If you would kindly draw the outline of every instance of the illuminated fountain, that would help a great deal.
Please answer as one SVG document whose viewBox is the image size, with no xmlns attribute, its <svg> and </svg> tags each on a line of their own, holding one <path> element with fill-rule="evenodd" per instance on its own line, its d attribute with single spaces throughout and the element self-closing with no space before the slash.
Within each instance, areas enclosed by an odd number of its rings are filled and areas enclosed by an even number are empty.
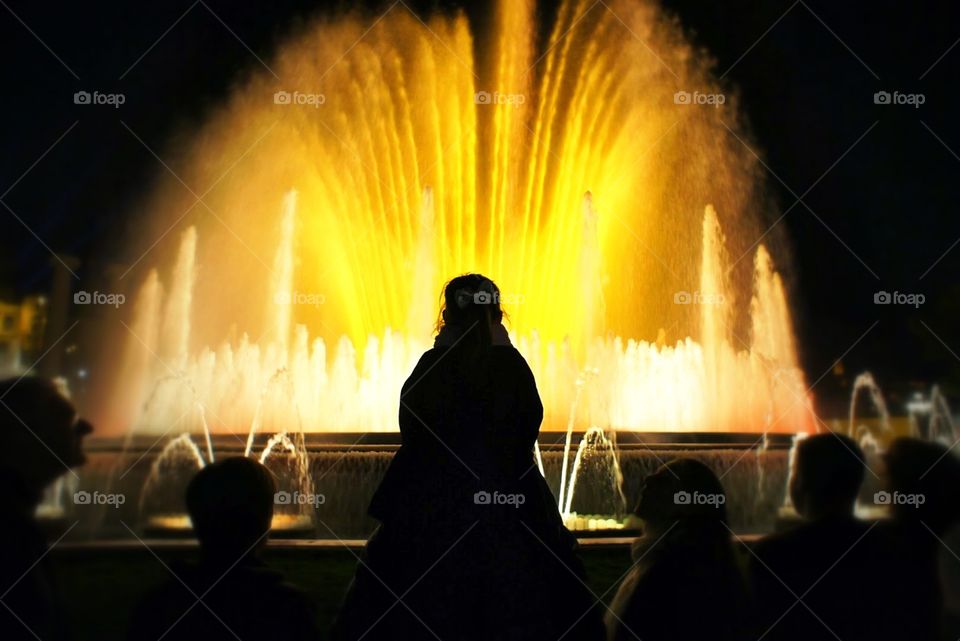
<svg viewBox="0 0 960 641">
<path fill-rule="evenodd" d="M 444 280 L 466 271 L 485 272 L 501 286 L 512 341 L 531 364 L 545 407 L 543 432 L 568 430 L 563 459 L 538 449 L 541 467 L 550 478 L 554 463 L 562 464 L 563 508 L 570 512 L 579 471 L 596 457 L 616 463 L 616 433 L 789 433 L 818 431 L 797 354 L 785 289 L 763 234 L 764 197 L 755 155 L 746 147 L 735 95 L 727 91 L 722 107 L 683 103 L 676 92 L 719 94 L 722 90 L 677 25 L 652 3 L 615 0 L 601 7 L 579 0 L 560 3 L 549 38 L 538 43 L 533 0 L 496 2 L 489 31 L 474 32 L 464 14 L 434 15 L 425 24 L 399 4 L 372 25 L 357 13 L 319 21 L 291 36 L 264 70 L 252 73 L 187 147 L 168 152 L 174 172 L 162 175 L 129 248 L 130 269 L 117 284 L 135 303 L 122 327 L 109 326 L 107 344 L 123 351 L 104 356 L 116 376 L 100 389 L 91 408 L 101 431 L 136 449 L 187 433 L 200 456 L 210 461 L 216 451 L 289 457 L 302 468 L 318 463 L 303 458 L 312 441 L 395 430 L 400 386 L 430 342 Z M 590 372 L 589 390 L 577 390 L 584 372 Z"/>
<path fill-rule="evenodd" d="M 911 401 L 907 403 L 907 409 L 910 422 L 910 434 L 937 441 L 952 449 L 955 444 L 960 437 L 960 431 L 954 419 L 952 411 L 945 396 L 938 385 L 933 385 L 928 398 L 923 398 L 922 393 L 916 393 Z"/>
<path fill-rule="evenodd" d="M 880 442 L 884 442 L 889 439 L 892 432 L 890 421 L 890 414 L 881 389 L 870 372 L 863 372 L 855 378 L 851 393 L 847 433 L 864 447 L 878 450 Z M 859 396 L 865 393 L 876 414 L 875 429 L 871 431 L 868 425 L 857 422 L 856 415 Z"/>
<path fill-rule="evenodd" d="M 199 134 L 175 169 L 189 189 L 168 175 L 150 204 L 147 227 L 130 247 L 134 259 L 166 233 L 121 285 L 144 270 L 128 332 L 119 374 L 94 407 L 100 425 L 118 435 L 131 427 L 161 434 L 177 421 L 197 422 L 185 404 L 201 403 L 212 433 L 248 433 L 273 375 L 287 371 L 294 400 L 258 430 L 285 429 L 302 422 L 305 431 L 394 431 L 397 391 L 429 340 L 443 280 L 466 271 L 486 272 L 502 286 L 513 339 L 532 365 L 545 400 L 547 430 L 566 427 L 569 397 L 583 366 L 595 367 L 601 381 L 578 417 L 617 431 L 809 431 L 812 425 L 782 284 L 766 247 L 757 244 L 761 206 L 754 156 L 725 129 L 739 127 L 734 95 L 720 108 L 675 104 L 677 90 L 720 91 L 677 28 L 651 5 L 623 2 L 585 14 L 588 2 L 563 2 L 543 54 L 535 48 L 532 2 L 500 2 L 491 33 L 474 35 L 464 16 L 435 16 L 425 27 L 401 7 L 391 12 L 340 58 L 366 27 L 356 15 L 318 24 L 289 39 L 270 66 L 281 80 L 266 72 L 254 74 Z M 172 387 L 143 414 L 141 409 L 160 377 L 181 376 L 195 392 L 192 399 Z M 323 93 L 321 105 L 276 104 L 274 93 Z M 522 104 L 485 104 L 482 94 L 523 96 Z"/>
<path fill-rule="evenodd" d="M 275 340 L 256 343 L 247 337 L 190 356 L 185 349 L 195 311 L 189 302 L 194 300 L 196 233 L 192 227 L 183 235 L 169 301 L 161 307 L 159 278 L 153 272 L 141 290 L 129 340 L 128 362 L 139 363 L 140 371 L 120 383 L 125 387 L 156 381 L 142 412 L 132 422 L 143 433 L 165 433 L 178 424 L 192 425 L 208 442 L 210 432 L 240 431 L 249 442 L 255 433 L 296 429 L 302 424 L 307 431 L 336 432 L 396 431 L 395 414 L 400 385 L 429 343 L 386 330 L 382 336 L 368 338 L 360 366 L 350 339 L 341 337 L 331 358 L 322 338 L 310 339 L 306 326 L 290 327 L 290 306 L 278 305 Z M 544 344 L 536 333 L 512 337 L 537 376 L 546 409 L 545 429 L 560 429 L 570 421 L 586 417 L 611 429 L 649 431 L 807 431 L 812 425 L 810 407 L 796 359 L 783 290 L 764 247 L 757 249 L 751 314 L 753 343 L 750 349 L 737 350 L 730 336 L 733 312 L 725 302 L 734 298 L 720 278 L 724 272 L 722 237 L 715 212 L 708 206 L 703 223 L 703 255 L 700 288 L 676 294 L 681 297 L 713 297 L 698 306 L 705 335 L 701 343 L 687 337 L 673 345 L 611 336 L 594 338 L 584 346 L 585 360 L 597 379 L 587 400 L 571 412 L 562 404 L 574 388 L 580 365 L 569 342 Z M 283 225 L 292 228 L 295 197 L 290 194 Z M 289 262 L 291 246 L 279 250 L 274 264 Z M 292 272 L 287 272 L 285 281 L 276 285 L 279 292 L 291 291 Z M 279 392 L 271 382 L 280 375 L 288 380 Z M 268 414 L 265 405 L 276 405 Z"/>
</svg>

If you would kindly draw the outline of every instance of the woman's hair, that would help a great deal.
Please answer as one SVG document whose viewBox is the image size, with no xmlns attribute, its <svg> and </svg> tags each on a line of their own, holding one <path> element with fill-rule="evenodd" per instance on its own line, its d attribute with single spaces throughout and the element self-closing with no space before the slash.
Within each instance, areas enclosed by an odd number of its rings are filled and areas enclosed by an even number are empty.
<svg viewBox="0 0 960 641">
<path fill-rule="evenodd" d="M 500 323 L 506 315 L 500 305 L 500 290 L 492 280 L 480 274 L 468 273 L 455 277 L 446 283 L 440 298 L 440 309 L 435 330 L 440 331 L 447 325 L 459 327 L 464 334 L 457 341 L 473 351 L 490 346 L 492 342 L 491 326 Z"/>
</svg>

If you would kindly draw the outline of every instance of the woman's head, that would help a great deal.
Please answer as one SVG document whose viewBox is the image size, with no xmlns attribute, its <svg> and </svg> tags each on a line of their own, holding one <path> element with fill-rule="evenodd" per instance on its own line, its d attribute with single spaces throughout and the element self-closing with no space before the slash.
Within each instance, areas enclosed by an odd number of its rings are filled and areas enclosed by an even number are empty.
<svg viewBox="0 0 960 641">
<path fill-rule="evenodd" d="M 480 274 L 468 273 L 451 279 L 445 286 L 441 298 L 441 307 L 436 329 L 440 331 L 446 326 L 455 326 L 466 335 L 474 337 L 474 342 L 487 347 L 491 344 L 491 328 L 501 322 L 504 316 L 500 303 L 500 290 L 492 280 Z"/>
<path fill-rule="evenodd" d="M 635 513 L 654 529 L 679 521 L 720 523 L 726 521 L 726 498 L 722 484 L 709 467 L 694 459 L 678 458 L 665 464 L 645 479 L 641 498 Z"/>
</svg>

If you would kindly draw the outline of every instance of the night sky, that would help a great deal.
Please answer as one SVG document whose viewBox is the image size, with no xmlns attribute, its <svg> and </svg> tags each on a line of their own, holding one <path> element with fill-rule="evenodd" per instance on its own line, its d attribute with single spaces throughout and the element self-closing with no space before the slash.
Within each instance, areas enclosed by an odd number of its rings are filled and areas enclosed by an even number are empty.
<svg viewBox="0 0 960 641">
<path fill-rule="evenodd" d="M 955 112 L 960 63 L 960 3 L 783 1 L 739 0 L 666 0 L 693 40 L 713 55 L 717 77 L 739 94 L 778 207 L 765 216 L 785 228 L 793 260 L 780 266 L 790 284 L 803 365 L 823 409 L 834 415 L 853 375 L 871 369 L 896 402 L 909 392 L 941 381 L 954 396 L 960 391 L 960 287 L 954 275 L 960 265 L 960 179 L 960 133 Z M 331 15 L 351 4 L 277 0 L 239 3 L 226 1 L 51 3 L 0 1 L 0 41 L 4 46 L 2 156 L 0 160 L 0 244 L 0 292 L 7 298 L 48 289 L 50 250 L 79 256 L 89 270 L 110 260 L 110 246 L 137 227 L 136 207 L 163 168 L 121 124 L 122 119 L 157 150 L 171 144 L 171 136 L 200 124 L 236 83 L 270 57 L 289 29 L 319 13 Z M 127 96 L 121 109 L 89 109 L 73 104 L 73 92 L 94 88 Z M 482 20 L 486 3 L 407 2 L 418 14 L 464 6 L 472 19 Z M 925 295 L 921 307 L 873 304 L 876 291 Z M 877 91 L 923 94 L 922 106 L 873 104 Z M 392 4 L 366 2 L 372 20 Z M 545 2 L 541 9 L 547 21 L 554 7 Z M 841 358 L 843 375 L 830 371 Z"/>
</svg>

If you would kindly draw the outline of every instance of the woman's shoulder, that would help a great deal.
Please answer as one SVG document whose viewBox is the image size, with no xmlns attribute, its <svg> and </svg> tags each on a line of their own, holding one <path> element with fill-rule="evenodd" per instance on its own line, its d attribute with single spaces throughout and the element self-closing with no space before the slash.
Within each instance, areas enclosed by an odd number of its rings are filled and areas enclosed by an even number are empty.
<svg viewBox="0 0 960 641">
<path fill-rule="evenodd" d="M 522 354 L 513 345 L 494 345 L 488 349 L 485 368 L 496 370 L 502 373 L 509 373 L 508 376 L 515 375 L 522 378 L 533 378 L 532 371 Z M 433 377 L 438 375 L 443 376 L 445 362 L 454 363 L 454 359 L 447 361 L 449 347 L 442 346 L 428 349 L 421 356 L 410 375 L 410 379 L 417 380 L 429 374 Z"/>
<path fill-rule="evenodd" d="M 490 347 L 491 353 L 499 357 L 503 358 L 516 359 L 525 362 L 525 360 L 520 352 L 512 345 L 494 345 Z"/>
<path fill-rule="evenodd" d="M 491 348 L 491 352 L 496 355 L 503 367 L 511 369 L 522 379 L 534 379 L 533 373 L 528 363 L 522 354 L 513 345 L 506 345 L 504 346 L 495 346 Z"/>
<path fill-rule="evenodd" d="M 489 346 L 488 351 L 490 361 L 500 367 L 514 367 L 522 370 L 529 371 L 530 369 L 526 360 L 517 348 L 510 344 L 504 345 L 495 345 Z"/>
<path fill-rule="evenodd" d="M 491 357 L 506 360 L 513 360 L 526 363 L 525 359 L 519 351 L 512 345 L 493 345 L 488 348 Z M 421 355 L 420 362 L 432 362 L 443 358 L 451 348 L 451 346 L 436 346 L 428 349 Z"/>
</svg>

